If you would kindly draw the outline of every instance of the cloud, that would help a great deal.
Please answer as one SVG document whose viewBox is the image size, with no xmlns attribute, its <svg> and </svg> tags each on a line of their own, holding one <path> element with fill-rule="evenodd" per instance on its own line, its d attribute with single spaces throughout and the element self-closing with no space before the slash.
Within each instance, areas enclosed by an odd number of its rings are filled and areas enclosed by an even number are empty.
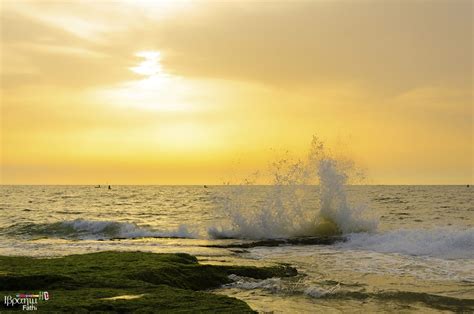
<svg viewBox="0 0 474 314">
<path fill-rule="evenodd" d="M 232 80 L 254 81 L 282 88 L 347 83 L 359 84 L 373 89 L 378 92 L 399 93 L 422 86 L 461 86 L 470 88 L 472 84 L 472 2 L 463 0 L 455 1 L 386 1 L 364 1 L 352 2 L 342 1 L 225 3 L 205 2 L 193 7 L 177 6 L 175 10 L 165 10 L 157 5 L 146 7 L 130 3 L 100 4 L 93 6 L 80 2 L 73 4 L 31 4 L 12 8 L 2 13 L 4 55 L 2 65 L 19 55 L 28 62 L 23 65 L 38 72 L 35 80 L 79 86 L 105 84 L 132 79 L 134 74 L 127 70 L 135 52 L 142 50 L 162 50 L 165 70 L 184 77 L 210 78 Z M 20 83 L 29 81 L 25 74 L 11 73 L 3 81 Z M 83 54 L 72 53 L 81 50 L 87 52 Z"/>
<path fill-rule="evenodd" d="M 356 2 L 336 1 L 316 2 L 239 4 L 225 3 L 201 9 L 200 13 L 168 21 L 155 31 L 156 43 L 168 50 L 168 56 L 163 63 L 171 70 L 181 75 L 206 76 L 231 79 L 252 80 L 285 87 L 303 84 L 316 84 L 329 82 L 354 81 L 381 89 L 400 91 L 424 85 L 470 86 L 472 70 L 472 1 L 420 1 L 416 2 L 398 1 L 360 1 Z"/>
<path fill-rule="evenodd" d="M 80 88 L 111 84 L 137 77 L 127 69 L 132 63 L 129 54 L 112 53 L 104 48 L 104 42 L 99 43 L 80 37 L 57 26 L 14 11 L 8 11 L 2 12 L 2 40 L 1 71 L 2 89 L 20 88 L 26 85 L 54 85 L 64 87 Z"/>
</svg>

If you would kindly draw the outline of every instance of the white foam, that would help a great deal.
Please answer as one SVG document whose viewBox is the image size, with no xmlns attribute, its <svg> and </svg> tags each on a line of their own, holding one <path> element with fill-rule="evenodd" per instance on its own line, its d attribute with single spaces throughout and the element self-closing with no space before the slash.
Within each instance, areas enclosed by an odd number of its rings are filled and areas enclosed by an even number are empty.
<svg viewBox="0 0 474 314">
<path fill-rule="evenodd" d="M 312 285 L 314 286 L 310 286 L 304 290 L 304 294 L 314 298 L 319 298 L 324 296 L 332 292 L 332 290 L 328 290 L 321 288 L 323 287 L 316 286 Z"/>
<path fill-rule="evenodd" d="M 275 293 L 280 291 L 283 289 L 282 282 L 280 278 L 271 278 L 260 280 L 244 277 L 239 276 L 234 274 L 232 274 L 228 277 L 235 282 L 222 286 L 225 288 L 236 288 L 246 290 L 260 289 L 269 291 Z"/>
<path fill-rule="evenodd" d="M 365 250 L 386 253 L 398 253 L 406 255 L 421 256 L 428 256 L 446 259 L 470 259 L 474 258 L 474 228 L 459 230 L 451 228 L 435 228 L 431 229 L 408 229 L 396 230 L 378 234 L 370 234 L 366 233 L 350 234 L 347 242 L 340 244 L 341 248 Z"/>
<path fill-rule="evenodd" d="M 73 236 L 76 236 L 82 239 L 114 238 L 129 238 L 152 237 L 162 237 L 185 238 L 195 238 L 197 235 L 189 231 L 186 225 L 180 225 L 176 230 L 167 230 L 163 231 L 153 230 L 128 222 L 107 221 L 89 220 L 78 219 L 74 220 L 61 222 L 61 226 L 67 229 L 72 228 L 74 232 Z"/>
<path fill-rule="evenodd" d="M 245 290 L 261 289 L 272 293 L 287 294 L 303 294 L 314 298 L 318 298 L 333 293 L 340 288 L 339 284 L 329 289 L 314 285 L 309 286 L 301 279 L 295 282 L 287 280 L 283 280 L 280 278 L 270 278 L 261 280 L 245 277 L 243 277 L 233 274 L 228 277 L 235 282 L 223 286 L 223 288 L 235 288 Z"/>
</svg>

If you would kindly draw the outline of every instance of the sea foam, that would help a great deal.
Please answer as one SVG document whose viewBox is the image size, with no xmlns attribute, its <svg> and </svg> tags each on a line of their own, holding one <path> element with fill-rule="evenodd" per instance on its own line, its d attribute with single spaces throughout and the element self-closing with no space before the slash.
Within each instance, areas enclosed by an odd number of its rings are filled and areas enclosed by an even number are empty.
<svg viewBox="0 0 474 314">
<path fill-rule="evenodd" d="M 18 228 L 14 233 L 25 234 L 32 236 L 43 236 L 53 238 L 60 238 L 89 239 L 106 239 L 129 238 L 142 238 L 146 237 L 163 238 L 195 238 L 196 234 L 188 230 L 187 225 L 181 225 L 173 230 L 156 230 L 145 227 L 129 222 L 94 220 L 77 219 L 73 220 L 52 223 L 30 224 Z"/>
<path fill-rule="evenodd" d="M 383 233 L 372 234 L 364 233 L 353 234 L 347 235 L 348 242 L 338 244 L 342 248 L 372 251 L 384 253 L 397 253 L 406 255 L 435 257 L 445 259 L 474 258 L 474 228 L 461 230 L 450 228 L 437 228 L 429 229 L 404 229 L 394 230 Z"/>
</svg>

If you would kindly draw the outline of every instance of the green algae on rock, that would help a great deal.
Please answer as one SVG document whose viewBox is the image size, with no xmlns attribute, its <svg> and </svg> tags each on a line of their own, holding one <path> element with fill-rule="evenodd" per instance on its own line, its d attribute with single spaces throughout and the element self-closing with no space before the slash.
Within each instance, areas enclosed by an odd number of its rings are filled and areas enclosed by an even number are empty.
<svg viewBox="0 0 474 314">
<path fill-rule="evenodd" d="M 48 291 L 51 299 L 38 303 L 38 311 L 79 312 L 97 311 L 102 312 L 181 312 L 185 311 L 200 312 L 234 312 L 245 313 L 254 311 L 244 302 L 237 299 L 211 293 L 199 291 L 218 287 L 231 281 L 227 275 L 233 274 L 260 279 L 275 277 L 296 276 L 296 270 L 286 266 L 265 267 L 261 268 L 244 266 L 201 265 L 194 256 L 182 253 L 170 254 L 160 254 L 140 252 L 100 252 L 96 253 L 66 256 L 59 258 L 40 259 L 29 257 L 20 257 L 0 256 L 0 293 L 4 296 L 22 293 L 34 293 L 38 291 Z"/>
</svg>

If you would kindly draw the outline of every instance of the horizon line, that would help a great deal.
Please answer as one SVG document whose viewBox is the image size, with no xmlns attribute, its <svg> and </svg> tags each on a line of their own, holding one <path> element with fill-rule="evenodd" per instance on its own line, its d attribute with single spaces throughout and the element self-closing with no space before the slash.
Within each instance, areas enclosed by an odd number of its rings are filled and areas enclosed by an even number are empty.
<svg viewBox="0 0 474 314">
<path fill-rule="evenodd" d="M 20 183 L 22 184 L 15 183 L 11 184 L 5 183 L 0 183 L 0 186 L 95 186 L 127 186 L 209 186 L 246 186 L 244 185 L 253 186 L 274 186 L 277 184 L 241 184 L 237 183 L 233 184 L 168 184 L 158 184 L 160 183 L 152 184 L 92 184 L 49 184 L 27 183 Z M 431 184 L 427 183 L 417 184 L 404 183 L 398 184 L 391 184 L 379 183 L 377 184 L 344 184 L 347 186 L 468 186 L 472 185 L 471 183 L 441 184 Z M 308 186 L 319 186 L 319 184 L 295 184 L 293 185 Z M 289 185 L 285 184 L 281 186 Z"/>
</svg>

